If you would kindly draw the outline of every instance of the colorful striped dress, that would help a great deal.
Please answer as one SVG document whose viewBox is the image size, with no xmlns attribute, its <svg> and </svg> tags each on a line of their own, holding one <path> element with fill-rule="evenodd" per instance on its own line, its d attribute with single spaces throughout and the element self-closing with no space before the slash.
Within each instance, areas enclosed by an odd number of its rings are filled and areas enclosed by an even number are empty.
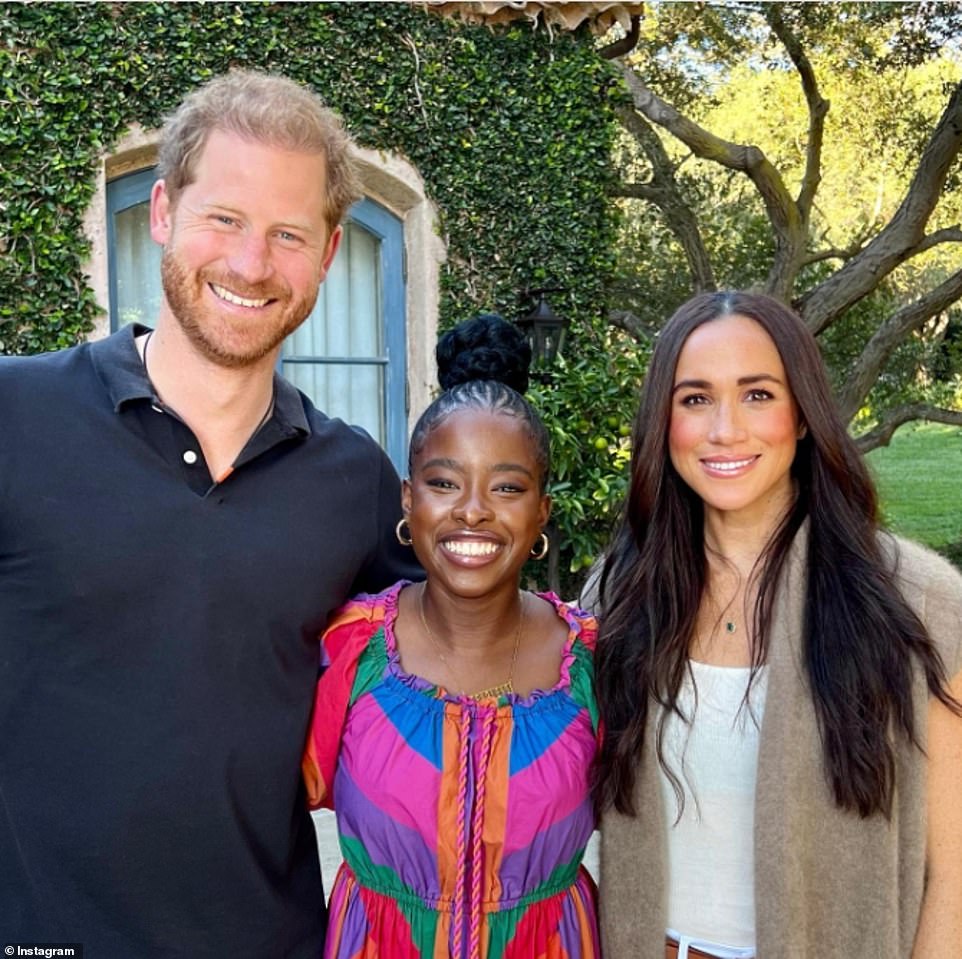
<svg viewBox="0 0 962 959">
<path fill-rule="evenodd" d="M 393 628 L 402 583 L 376 596 L 359 596 L 341 609 L 323 636 L 322 667 L 304 765 L 312 805 L 335 807 L 343 861 L 330 897 L 325 959 L 592 959 L 599 956 L 594 883 L 581 863 L 594 823 L 588 792 L 588 770 L 596 749 L 598 720 L 592 689 L 592 657 L 597 630 L 593 618 L 545 593 L 569 628 L 558 683 L 551 689 L 481 701 L 456 696 L 401 669 Z"/>
</svg>

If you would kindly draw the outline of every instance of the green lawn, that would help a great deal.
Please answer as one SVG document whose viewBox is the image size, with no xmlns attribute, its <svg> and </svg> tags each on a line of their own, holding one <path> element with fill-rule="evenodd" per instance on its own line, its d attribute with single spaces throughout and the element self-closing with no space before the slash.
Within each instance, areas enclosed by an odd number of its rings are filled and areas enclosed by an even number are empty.
<svg viewBox="0 0 962 959">
<path fill-rule="evenodd" d="M 868 453 L 867 459 L 878 485 L 883 512 L 887 525 L 895 532 L 940 550 L 949 545 L 962 542 L 962 429 L 938 424 L 920 424 L 906 426 L 897 431 L 890 445 Z"/>
</svg>

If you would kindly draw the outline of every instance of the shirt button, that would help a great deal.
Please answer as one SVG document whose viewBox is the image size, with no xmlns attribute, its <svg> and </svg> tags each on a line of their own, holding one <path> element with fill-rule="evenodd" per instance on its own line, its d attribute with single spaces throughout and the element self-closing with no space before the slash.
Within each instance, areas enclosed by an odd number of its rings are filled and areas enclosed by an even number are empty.
<svg viewBox="0 0 962 959">
<path fill-rule="evenodd" d="M 192 450 L 186 450 L 183 454 L 182 458 L 184 462 L 188 465 L 194 465 L 198 460 L 198 456 L 196 452 Z"/>
</svg>

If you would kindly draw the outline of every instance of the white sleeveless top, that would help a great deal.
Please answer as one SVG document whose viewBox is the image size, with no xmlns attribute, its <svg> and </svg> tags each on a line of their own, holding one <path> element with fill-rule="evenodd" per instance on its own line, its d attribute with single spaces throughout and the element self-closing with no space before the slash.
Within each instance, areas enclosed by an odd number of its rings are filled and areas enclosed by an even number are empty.
<svg viewBox="0 0 962 959">
<path fill-rule="evenodd" d="M 668 826 L 668 932 L 674 938 L 720 956 L 754 955 L 755 927 L 753 827 L 759 734 L 765 702 L 767 667 L 758 669 L 747 706 L 744 699 L 751 670 L 747 667 L 717 667 L 690 660 L 691 671 L 679 691 L 679 707 L 689 723 L 672 714 L 665 724 L 664 755 L 684 794 L 684 808 L 679 820 L 678 802 L 672 784 L 662 769 L 660 776 Z"/>
</svg>

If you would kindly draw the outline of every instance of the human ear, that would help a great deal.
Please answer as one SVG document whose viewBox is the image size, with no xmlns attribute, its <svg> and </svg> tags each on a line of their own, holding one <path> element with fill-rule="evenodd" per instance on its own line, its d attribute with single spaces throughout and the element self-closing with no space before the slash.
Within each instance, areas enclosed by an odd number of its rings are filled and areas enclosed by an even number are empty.
<svg viewBox="0 0 962 959">
<path fill-rule="evenodd" d="M 328 240 L 327 245 L 322 258 L 321 269 L 321 282 L 325 279 L 336 254 L 339 248 L 343 234 L 343 228 L 339 224 L 333 232 Z"/>
<path fill-rule="evenodd" d="M 172 232 L 173 205 L 164 180 L 160 179 L 155 182 L 151 190 L 150 201 L 150 234 L 153 240 L 162 246 L 166 245 Z"/>
<path fill-rule="evenodd" d="M 544 527 L 547 523 L 551 515 L 552 503 L 551 497 L 547 494 L 542 494 L 539 505 L 539 525 L 543 531 Z"/>
</svg>

